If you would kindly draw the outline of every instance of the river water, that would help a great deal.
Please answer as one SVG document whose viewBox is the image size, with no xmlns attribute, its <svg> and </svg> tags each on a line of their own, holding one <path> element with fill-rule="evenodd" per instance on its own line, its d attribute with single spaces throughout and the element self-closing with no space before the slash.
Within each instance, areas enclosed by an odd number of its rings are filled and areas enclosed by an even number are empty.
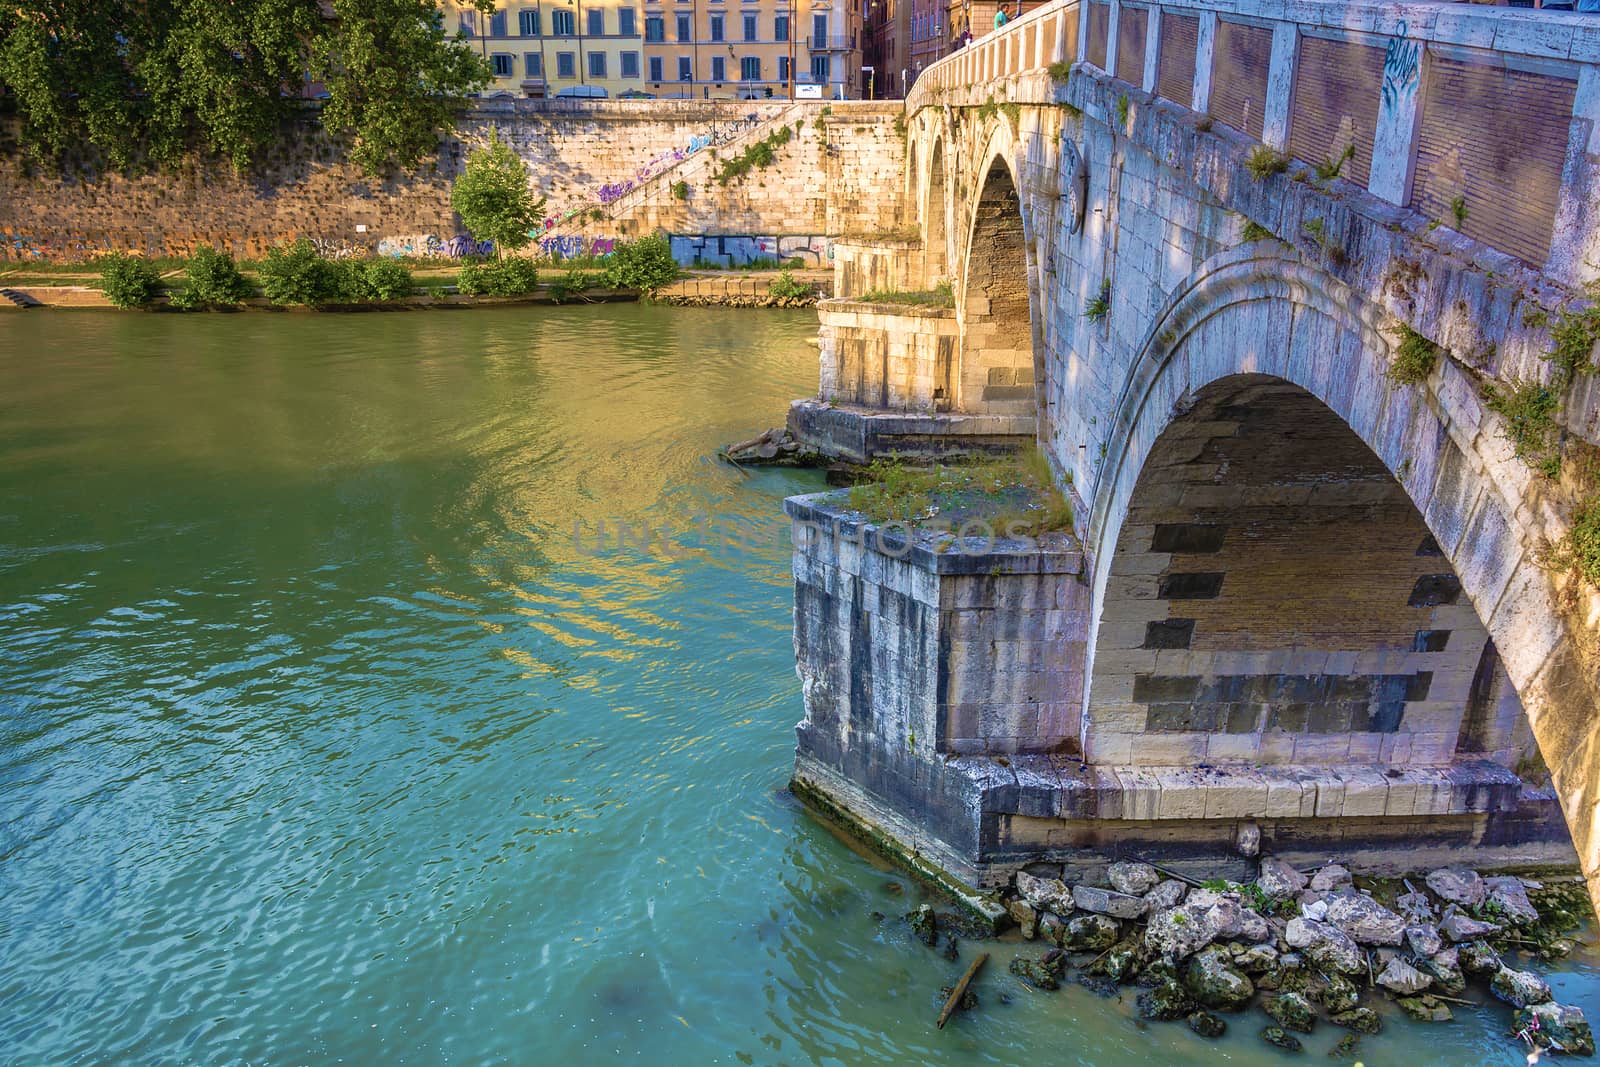
<svg viewBox="0 0 1600 1067">
<path fill-rule="evenodd" d="M 1256 1040 L 1265 1016 L 1238 1016 L 1224 1041 L 1205 1045 L 1180 1026 L 1134 1024 L 1131 993 L 1107 1002 L 1079 988 L 1030 994 L 1004 972 L 1015 945 L 1000 944 L 979 987 L 983 1008 L 936 1033 L 937 989 L 961 971 L 871 912 L 903 913 L 924 897 L 916 884 L 844 843 L 784 793 L 801 706 L 790 641 L 791 592 L 779 502 L 821 484 L 815 473 L 737 472 L 712 458 L 715 446 L 781 421 L 787 400 L 815 389 L 814 314 L 610 306 L 369 315 L 18 313 L 0 319 L 0 1064 L 948 1063 L 1267 1064 L 1282 1055 Z M 1383 1036 L 1363 1039 L 1369 1064 L 1523 1063 L 1502 1033 L 1510 1013 L 1493 1004 L 1431 1029 L 1391 1016 Z M 1552 977 L 1558 998 L 1598 1012 L 1600 961 L 1588 954 Z M 1326 1027 L 1306 1040 L 1316 1061 L 1342 1033 Z"/>
</svg>

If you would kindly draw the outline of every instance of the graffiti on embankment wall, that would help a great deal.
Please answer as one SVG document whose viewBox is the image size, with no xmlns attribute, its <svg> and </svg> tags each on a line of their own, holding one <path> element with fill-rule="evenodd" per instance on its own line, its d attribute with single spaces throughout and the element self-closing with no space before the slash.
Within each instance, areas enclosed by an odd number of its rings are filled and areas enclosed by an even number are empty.
<svg viewBox="0 0 1600 1067">
<path fill-rule="evenodd" d="M 808 267 L 827 267 L 833 261 L 833 242 L 825 236 L 741 236 L 719 235 L 672 235 L 670 239 L 674 260 L 684 267 L 700 263 L 724 267 L 744 266 L 759 260 L 774 260 L 785 262 L 795 259 L 803 260 Z"/>
<path fill-rule="evenodd" d="M 495 247 L 493 240 L 475 241 L 470 235 L 460 234 L 444 239 L 432 234 L 388 236 L 378 240 L 376 250 L 378 255 L 399 258 L 443 258 L 458 259 L 470 256 L 489 256 L 494 254 Z"/>
</svg>

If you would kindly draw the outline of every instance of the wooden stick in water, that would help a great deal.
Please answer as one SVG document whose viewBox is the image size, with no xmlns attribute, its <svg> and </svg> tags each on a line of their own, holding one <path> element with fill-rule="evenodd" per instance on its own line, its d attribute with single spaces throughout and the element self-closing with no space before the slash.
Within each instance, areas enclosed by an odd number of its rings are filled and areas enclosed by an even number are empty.
<svg viewBox="0 0 1600 1067">
<path fill-rule="evenodd" d="M 952 991 L 941 1012 L 935 1027 L 941 1030 L 958 1007 L 971 982 L 990 955 L 986 952 L 978 955 L 969 966 Z"/>
</svg>

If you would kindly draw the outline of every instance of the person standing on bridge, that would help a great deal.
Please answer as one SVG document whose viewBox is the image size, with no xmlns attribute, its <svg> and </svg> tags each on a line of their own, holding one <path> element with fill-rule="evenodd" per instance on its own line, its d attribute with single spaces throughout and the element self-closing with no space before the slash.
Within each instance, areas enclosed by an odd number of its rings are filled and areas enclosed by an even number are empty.
<svg viewBox="0 0 1600 1067">
<path fill-rule="evenodd" d="M 1008 20 L 1008 15 L 1005 3 L 1001 3 L 997 8 L 994 18 L 994 28 L 997 32 L 1005 25 Z"/>
</svg>

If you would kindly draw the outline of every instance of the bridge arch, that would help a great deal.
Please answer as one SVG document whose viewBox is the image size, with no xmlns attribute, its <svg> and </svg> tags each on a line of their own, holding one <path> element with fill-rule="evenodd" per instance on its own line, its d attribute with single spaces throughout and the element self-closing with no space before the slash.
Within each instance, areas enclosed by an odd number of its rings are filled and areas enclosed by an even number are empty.
<svg viewBox="0 0 1600 1067">
<path fill-rule="evenodd" d="M 967 214 L 969 221 L 957 298 L 957 316 L 961 326 L 957 409 L 964 412 L 1034 417 L 1035 409 L 1039 330 L 1034 310 L 1038 305 L 1035 267 L 1025 201 L 1019 184 L 1010 127 L 1001 119 L 991 130 L 987 143 L 975 157 L 983 163 L 974 173 L 974 189 Z"/>
<path fill-rule="evenodd" d="M 1449 361 L 1418 386 L 1392 386 L 1381 310 L 1283 248 L 1253 243 L 1219 254 L 1200 266 L 1157 315 L 1121 389 L 1086 537 L 1094 563 L 1090 674 L 1082 736 L 1090 762 L 1176 764 L 1227 761 L 1447 766 L 1492 756 L 1505 766 L 1533 736 L 1548 761 L 1574 841 L 1585 847 L 1598 800 L 1580 785 L 1596 683 L 1575 661 L 1568 620 L 1516 517 L 1513 461 L 1478 432 L 1475 392 Z M 1273 689 L 1272 704 L 1303 704 L 1274 723 L 1257 689 Z M 1225 602 L 1239 620 L 1229 633 L 1217 613 Z M 1314 574 L 1306 559 L 1319 553 L 1328 573 Z"/>
<path fill-rule="evenodd" d="M 948 171 L 951 161 L 946 158 L 946 138 L 937 132 L 931 142 L 924 186 L 921 198 L 921 219 L 925 261 L 925 273 L 930 284 L 950 277 L 950 253 L 949 246 L 951 203 Z"/>
</svg>

